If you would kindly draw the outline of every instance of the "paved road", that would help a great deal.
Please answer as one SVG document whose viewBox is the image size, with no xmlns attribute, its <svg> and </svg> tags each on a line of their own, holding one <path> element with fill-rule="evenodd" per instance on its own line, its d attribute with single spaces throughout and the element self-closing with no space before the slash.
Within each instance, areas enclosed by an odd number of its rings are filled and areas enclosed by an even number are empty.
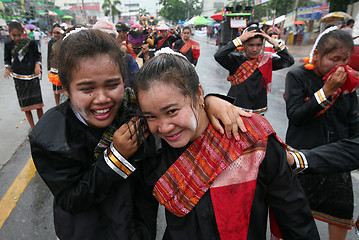
<svg viewBox="0 0 359 240">
<path fill-rule="evenodd" d="M 0 93 L 0 134 L 1 142 L 0 149 L 2 153 L 0 160 L 0 211 L 0 239 L 4 240 L 56 239 L 54 232 L 52 214 L 52 196 L 38 175 L 30 175 L 35 171 L 27 164 L 30 157 L 29 143 L 25 140 L 29 129 L 28 124 L 18 106 L 13 81 L 3 79 L 3 64 L 0 60 L 0 80 L 1 84 Z M 215 62 L 213 58 L 216 48 L 212 43 L 207 43 L 206 37 L 197 39 L 201 45 L 201 55 L 197 68 L 200 79 L 206 93 L 215 92 L 226 94 L 230 86 L 226 79 L 228 72 Z M 287 124 L 284 102 L 282 96 L 284 89 L 284 78 L 288 68 L 274 73 L 272 91 L 269 95 L 269 112 L 265 114 L 281 138 L 284 139 Z M 42 91 L 46 110 L 54 105 L 52 89 L 45 72 L 42 82 Z M 353 172 L 353 178 L 355 197 L 359 197 L 359 176 L 357 172 Z M 327 225 L 317 222 L 322 239 L 329 239 L 327 233 Z M 295 55 L 296 60 L 308 53 L 308 47 L 302 47 Z M 42 42 L 43 62 L 46 63 L 46 46 Z M 347 239 L 352 240 L 357 239 L 353 230 L 348 233 Z M 164 226 L 163 219 L 160 217 L 159 240 Z M 355 207 L 354 217 L 359 215 L 359 208 Z M 15 206 L 11 212 L 6 212 L 12 204 Z M 3 47 L 0 45 L 0 55 L 3 56 Z M 21 172 L 25 165 L 30 167 L 25 171 Z M 300 48 L 293 49 L 294 53 Z M 15 180 L 17 184 L 13 184 Z"/>
</svg>

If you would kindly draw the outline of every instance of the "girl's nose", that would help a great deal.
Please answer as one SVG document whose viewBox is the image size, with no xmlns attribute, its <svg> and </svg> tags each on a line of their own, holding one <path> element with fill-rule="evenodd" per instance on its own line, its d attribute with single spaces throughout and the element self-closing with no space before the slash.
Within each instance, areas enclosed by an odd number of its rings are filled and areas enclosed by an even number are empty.
<svg viewBox="0 0 359 240">
<path fill-rule="evenodd" d="M 107 94 L 105 90 L 99 90 L 96 94 L 94 101 L 95 104 L 99 104 L 108 103 L 110 101 L 110 97 Z"/>
<path fill-rule="evenodd" d="M 174 129 L 174 125 L 169 122 L 170 121 L 165 120 L 161 120 L 158 124 L 157 129 L 158 133 L 165 134 L 169 133 Z"/>
</svg>

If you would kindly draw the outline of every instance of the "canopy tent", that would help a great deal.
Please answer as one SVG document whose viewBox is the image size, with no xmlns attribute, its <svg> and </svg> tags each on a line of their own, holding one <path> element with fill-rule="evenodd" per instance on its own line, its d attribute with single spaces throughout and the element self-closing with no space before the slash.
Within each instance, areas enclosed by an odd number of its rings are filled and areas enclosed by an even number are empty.
<svg viewBox="0 0 359 240">
<path fill-rule="evenodd" d="M 194 25 L 205 25 L 211 22 L 212 21 L 207 20 L 205 17 L 201 16 L 200 16 L 194 20 Z"/>
<path fill-rule="evenodd" d="M 55 12 L 58 16 L 62 16 L 66 14 L 67 13 L 56 8 L 52 8 L 54 9 L 51 9 L 51 11 Z"/>
<path fill-rule="evenodd" d="M 286 20 L 286 16 L 284 15 L 281 16 L 274 19 L 274 25 L 278 24 L 285 20 Z M 268 25 L 272 26 L 273 24 L 273 19 L 271 20 L 265 22 L 265 23 L 263 22 L 260 24 L 264 25 Z"/>
<path fill-rule="evenodd" d="M 215 20 L 223 20 L 223 14 L 227 14 L 229 12 L 223 12 L 222 14 L 222 10 L 221 12 L 218 12 L 211 16 L 209 17 Z"/>
<path fill-rule="evenodd" d="M 65 15 L 61 18 L 64 19 L 73 19 L 73 17 L 69 15 Z"/>
<path fill-rule="evenodd" d="M 44 16 L 46 14 L 45 11 L 40 9 L 41 10 L 36 10 L 36 13 L 42 16 Z"/>
<path fill-rule="evenodd" d="M 347 20 L 352 19 L 352 18 L 353 17 L 348 14 L 343 12 L 337 11 L 338 12 L 334 12 L 326 14 L 325 16 L 320 19 L 320 21 L 325 22 L 331 22 L 332 20 L 341 19 Z"/>
<path fill-rule="evenodd" d="M 195 16 L 193 17 L 182 25 L 186 26 L 193 26 L 194 25 L 194 21 L 200 16 Z"/>
<path fill-rule="evenodd" d="M 47 14 L 50 16 L 57 16 L 58 14 L 56 12 L 52 11 L 48 11 Z"/>
</svg>

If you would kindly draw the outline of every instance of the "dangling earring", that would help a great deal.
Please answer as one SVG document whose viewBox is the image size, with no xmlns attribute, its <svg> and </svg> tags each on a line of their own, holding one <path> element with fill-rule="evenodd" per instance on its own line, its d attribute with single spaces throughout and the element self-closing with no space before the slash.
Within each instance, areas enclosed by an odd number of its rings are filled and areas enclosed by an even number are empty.
<svg viewBox="0 0 359 240">
<path fill-rule="evenodd" d="M 205 104 L 203 102 L 200 106 L 200 108 L 204 109 L 205 108 Z"/>
</svg>

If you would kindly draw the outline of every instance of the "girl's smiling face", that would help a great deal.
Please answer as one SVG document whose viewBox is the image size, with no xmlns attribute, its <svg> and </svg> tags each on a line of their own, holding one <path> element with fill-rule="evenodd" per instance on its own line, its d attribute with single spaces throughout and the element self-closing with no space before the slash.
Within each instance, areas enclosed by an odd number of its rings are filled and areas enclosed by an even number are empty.
<svg viewBox="0 0 359 240">
<path fill-rule="evenodd" d="M 338 48 L 324 55 L 319 53 L 317 49 L 316 51 L 315 49 L 313 57 L 315 67 L 313 70 L 318 76 L 322 77 L 324 76 L 334 68 L 340 65 L 345 65 L 347 64 L 351 54 L 351 50 L 348 48 Z"/>
<path fill-rule="evenodd" d="M 184 96 L 179 88 L 171 84 L 159 81 L 158 81 L 151 84 L 150 88 L 147 90 L 139 90 L 137 96 L 142 111 L 146 119 L 151 132 L 156 135 L 164 139 L 171 147 L 178 148 L 186 146 L 190 141 L 194 141 L 203 131 L 207 127 L 208 121 L 205 113 L 200 112 L 202 109 L 193 106 L 193 102 L 190 97 Z M 200 92 L 198 96 L 198 101 L 202 101 L 202 90 L 200 87 Z"/>
<path fill-rule="evenodd" d="M 65 90 L 65 94 L 69 97 L 72 104 L 89 126 L 97 128 L 103 128 L 108 126 L 114 119 L 122 103 L 124 94 L 124 85 L 121 73 L 118 66 L 110 59 L 108 55 L 103 54 L 88 58 L 85 57 L 80 59 L 80 64 L 73 70 L 69 86 L 69 91 Z"/>
</svg>

